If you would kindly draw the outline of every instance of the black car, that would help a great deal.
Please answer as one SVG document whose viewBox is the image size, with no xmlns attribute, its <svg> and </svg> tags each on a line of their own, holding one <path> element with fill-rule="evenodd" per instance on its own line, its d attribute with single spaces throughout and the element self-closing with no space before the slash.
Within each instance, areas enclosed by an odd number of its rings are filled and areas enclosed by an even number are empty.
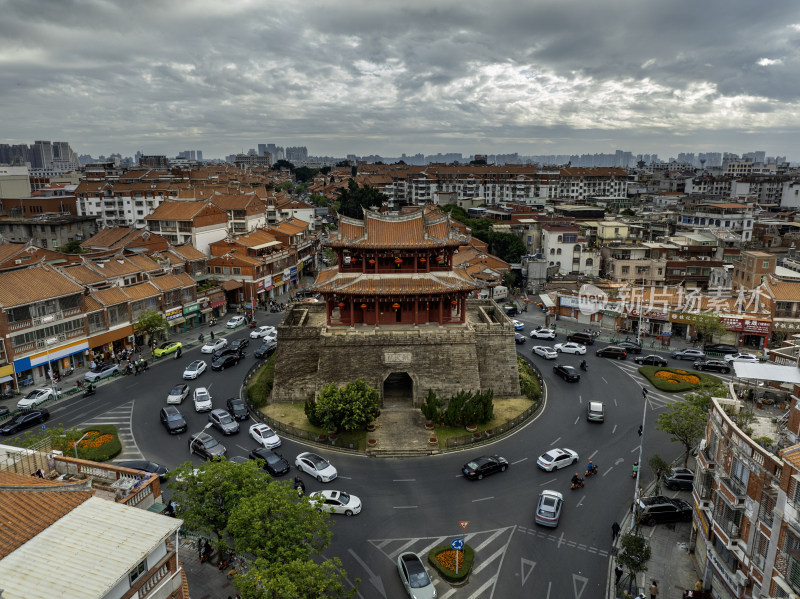
<svg viewBox="0 0 800 599">
<path fill-rule="evenodd" d="M 224 369 L 238 364 L 240 359 L 239 353 L 235 353 L 231 354 L 224 355 L 217 359 L 213 361 L 211 365 L 211 369 L 216 371 L 219 370 L 224 370 Z"/>
<path fill-rule="evenodd" d="M 730 364 L 722 360 L 706 359 L 708 360 L 697 360 L 693 363 L 693 367 L 697 370 L 702 371 L 714 371 L 726 374 L 730 372 L 731 368 Z"/>
<path fill-rule="evenodd" d="M 503 457 L 496 455 L 489 455 L 487 456 L 481 456 L 470 461 L 462 467 L 462 472 L 465 478 L 472 480 L 480 480 L 489 475 L 498 472 L 505 472 L 509 465 L 508 461 Z"/>
<path fill-rule="evenodd" d="M 503 309 L 507 316 L 511 317 L 515 316 L 519 314 L 519 311 L 517 307 L 513 306 L 504 306 Z"/>
<path fill-rule="evenodd" d="M 654 354 L 653 354 L 642 357 L 635 357 L 634 360 L 635 363 L 640 365 L 663 366 L 667 366 L 668 363 L 666 359 Z"/>
<path fill-rule="evenodd" d="M 594 338 L 592 334 L 583 332 L 575 332 L 567 335 L 567 341 L 576 342 L 585 345 L 594 345 Z"/>
<path fill-rule="evenodd" d="M 660 523 L 682 521 L 687 522 L 692 519 L 692 507 L 685 501 L 678 499 L 674 499 L 663 496 L 653 496 L 639 499 L 636 508 L 636 515 L 643 524 L 650 526 Z"/>
<path fill-rule="evenodd" d="M 9 414 L 10 412 L 9 408 L 5 406 L 0 406 L 0 417 Z"/>
<path fill-rule="evenodd" d="M 515 333 L 515 340 L 516 344 L 524 344 L 526 341 L 526 336 L 520 333 Z"/>
<path fill-rule="evenodd" d="M 703 347 L 703 351 L 707 353 L 713 353 L 726 355 L 727 354 L 734 354 L 739 353 L 739 348 L 729 344 L 722 344 L 718 343 L 716 344 L 705 344 Z"/>
<path fill-rule="evenodd" d="M 617 346 L 607 346 L 607 347 L 596 350 L 596 355 L 600 357 L 607 357 L 622 360 L 626 359 L 627 354 L 626 350 L 621 347 Z"/>
<path fill-rule="evenodd" d="M 177 434 L 186 432 L 187 428 L 187 424 L 184 418 L 178 409 L 173 406 L 168 406 L 160 409 L 160 420 L 162 424 L 170 434 Z"/>
<path fill-rule="evenodd" d="M 277 345 L 277 341 L 274 339 L 266 339 L 259 348 L 255 351 L 254 356 L 258 359 L 266 358 L 276 349 Z"/>
<path fill-rule="evenodd" d="M 224 356 L 231 355 L 239 355 L 241 358 L 241 354 L 238 350 L 232 349 L 230 346 L 219 349 L 212 354 L 212 362 L 215 361 Z"/>
<path fill-rule="evenodd" d="M 114 463 L 118 466 L 160 475 L 158 476 L 163 478 L 163 477 L 169 470 L 164 466 L 148 460 L 128 460 Z"/>
<path fill-rule="evenodd" d="M 578 382 L 580 379 L 580 375 L 576 369 L 572 366 L 556 364 L 553 368 L 553 372 L 558 375 L 563 379 L 568 382 Z"/>
<path fill-rule="evenodd" d="M 247 337 L 236 339 L 230 342 L 228 349 L 238 351 L 241 356 L 245 355 L 245 350 L 249 343 L 249 338 Z"/>
<path fill-rule="evenodd" d="M 240 421 L 246 420 L 248 417 L 248 412 L 246 407 L 244 401 L 238 398 L 231 398 L 226 401 L 226 408 L 228 412 L 235 420 Z"/>
<path fill-rule="evenodd" d="M 616 344 L 616 346 L 625 349 L 627 353 L 632 354 L 641 354 L 643 348 L 639 344 L 632 342 L 627 341 L 623 341 Z"/>
<path fill-rule="evenodd" d="M 266 448 L 261 447 L 253 450 L 249 453 L 249 458 L 253 460 L 259 460 L 263 461 L 263 468 L 271 475 L 275 477 L 284 475 L 289 472 L 290 468 L 289 464 L 281 455 Z"/>
<path fill-rule="evenodd" d="M 684 490 L 692 490 L 694 479 L 694 473 L 687 468 L 675 468 L 663 478 L 664 486 L 668 489 L 673 490 L 677 489 Z"/>
<path fill-rule="evenodd" d="M 38 409 L 28 410 L 18 414 L 6 422 L 0 429 L 0 434 L 6 435 L 10 435 L 33 426 L 43 423 L 49 419 L 49 414 L 48 410 L 39 407 Z"/>
</svg>

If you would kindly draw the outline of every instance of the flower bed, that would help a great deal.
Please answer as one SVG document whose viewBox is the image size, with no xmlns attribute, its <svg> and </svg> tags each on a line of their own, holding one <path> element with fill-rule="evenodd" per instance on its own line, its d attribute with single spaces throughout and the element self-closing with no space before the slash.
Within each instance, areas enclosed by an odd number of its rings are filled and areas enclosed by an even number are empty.
<svg viewBox="0 0 800 599">
<path fill-rule="evenodd" d="M 81 436 L 87 433 L 90 434 L 78 444 L 78 458 L 95 461 L 104 461 L 109 460 L 117 456 L 122 450 L 121 442 L 119 440 L 116 429 L 113 425 L 99 425 L 79 431 L 77 432 Z M 74 455 L 74 446 L 77 439 L 66 444 L 65 451 L 68 455 Z"/>
<path fill-rule="evenodd" d="M 474 551 L 469 545 L 465 545 L 464 549 L 457 552 L 448 545 L 441 545 L 430 550 L 428 554 L 428 561 L 445 580 L 454 583 L 463 582 L 469 574 L 473 565 L 474 555 Z M 456 566 L 456 555 L 458 552 L 458 574 L 455 570 Z"/>
<path fill-rule="evenodd" d="M 687 370 L 650 366 L 643 366 L 638 369 L 641 374 L 646 377 L 653 386 L 662 391 L 671 392 L 680 392 L 693 390 L 703 385 L 708 385 L 721 384 L 722 381 L 717 377 L 700 372 L 692 373 L 685 371 Z"/>
</svg>

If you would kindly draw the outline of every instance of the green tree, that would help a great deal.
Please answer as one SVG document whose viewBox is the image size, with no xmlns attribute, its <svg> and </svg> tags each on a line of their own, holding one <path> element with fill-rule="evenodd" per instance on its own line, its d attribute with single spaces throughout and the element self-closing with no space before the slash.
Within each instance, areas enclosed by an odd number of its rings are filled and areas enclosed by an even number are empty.
<svg viewBox="0 0 800 599">
<path fill-rule="evenodd" d="M 623 534 L 620 539 L 620 550 L 617 559 L 621 566 L 628 571 L 630 575 L 629 584 L 629 592 L 633 582 L 639 573 L 647 570 L 647 563 L 651 556 L 651 550 L 645 538 L 637 534 Z"/>
<path fill-rule="evenodd" d="M 133 326 L 136 333 L 142 335 L 146 335 L 151 338 L 167 330 L 167 323 L 163 316 L 159 313 L 154 311 L 144 311 L 137 319 Z"/>
<path fill-rule="evenodd" d="M 686 395 L 685 400 L 696 405 L 706 413 L 710 412 L 711 404 L 711 398 L 716 397 L 726 397 L 728 392 L 726 387 L 720 383 L 709 383 L 696 388 L 696 390 Z"/>
<path fill-rule="evenodd" d="M 520 261 L 522 256 L 527 255 L 527 249 L 524 243 L 517 235 L 510 233 L 490 231 L 488 236 L 489 252 L 507 262 L 512 263 L 516 263 Z"/>
<path fill-rule="evenodd" d="M 245 499 L 258 494 L 265 488 L 283 486 L 268 484 L 270 478 L 255 461 L 249 461 L 241 464 L 222 459 L 207 461 L 195 470 L 194 465 L 190 462 L 186 462 L 168 474 L 169 484 L 173 492 L 172 498 L 178 505 L 178 516 L 184 520 L 185 527 L 196 532 L 216 535 L 218 547 L 227 545 L 222 541 L 232 513 Z"/>
<path fill-rule="evenodd" d="M 340 388 L 334 383 L 328 384 L 321 390 L 316 402 L 315 416 L 327 430 L 336 430 L 353 431 L 364 427 L 371 422 L 379 415 L 378 398 L 378 391 L 370 387 L 361 379 L 348 382 L 344 387 Z"/>
<path fill-rule="evenodd" d="M 680 443 L 684 449 L 684 467 L 686 467 L 691 450 L 702 436 L 707 422 L 707 413 L 698 404 L 688 400 L 684 400 L 672 404 L 669 411 L 661 414 L 656 418 L 656 428 L 671 435 L 671 441 Z"/>
<path fill-rule="evenodd" d="M 279 170 L 283 168 L 289 169 L 291 172 L 295 170 L 294 164 L 284 159 L 280 159 L 272 165 L 271 170 Z"/>
<path fill-rule="evenodd" d="M 635 217 L 636 215 L 635 211 L 629 208 L 625 208 L 619 213 L 623 216 Z"/>
<path fill-rule="evenodd" d="M 360 188 L 353 178 L 348 179 L 348 186 L 339 190 L 340 194 L 339 201 L 339 213 L 345 216 L 359 219 L 363 218 L 363 209 L 373 206 L 380 207 L 384 201 L 388 199 L 386 195 L 382 193 L 376 188 L 366 185 Z"/>
<path fill-rule="evenodd" d="M 719 314 L 715 313 L 710 313 L 706 314 L 696 314 L 692 324 L 703 340 L 708 342 L 712 341 L 714 335 L 720 335 L 725 334 L 726 330 Z"/>
<path fill-rule="evenodd" d="M 661 482 L 664 475 L 670 471 L 670 464 L 663 459 L 659 454 L 655 454 L 647 460 L 649 466 L 654 475 L 655 481 L 655 489 L 654 494 L 659 495 L 661 492 Z"/>
<path fill-rule="evenodd" d="M 516 275 L 512 271 L 508 270 L 503 272 L 502 277 L 502 283 L 506 288 L 511 289 L 516 286 Z"/>
<path fill-rule="evenodd" d="M 299 167 L 294 170 L 294 174 L 297 181 L 304 183 L 312 179 L 319 171 L 319 169 L 315 169 L 305 166 Z"/>
<path fill-rule="evenodd" d="M 320 206 L 326 206 L 330 204 L 329 200 L 325 196 L 318 194 L 310 194 L 309 198 L 315 205 Z"/>
<path fill-rule="evenodd" d="M 278 186 L 277 189 L 279 191 L 289 191 L 293 190 L 294 186 L 293 182 L 289 181 L 286 181 Z"/>
<path fill-rule="evenodd" d="M 81 241 L 77 240 L 72 240 L 57 249 L 63 253 L 68 254 L 78 254 L 85 253 L 85 250 L 81 246 Z"/>
<path fill-rule="evenodd" d="M 242 599 L 316 599 L 320 597 L 346 599 L 354 596 L 358 591 L 358 578 L 353 589 L 346 590 L 346 573 L 342 568 L 341 561 L 337 558 L 319 563 L 309 560 L 296 559 L 284 564 L 269 562 L 262 558 L 257 558 L 246 573 L 235 577 L 234 583 Z"/>
</svg>

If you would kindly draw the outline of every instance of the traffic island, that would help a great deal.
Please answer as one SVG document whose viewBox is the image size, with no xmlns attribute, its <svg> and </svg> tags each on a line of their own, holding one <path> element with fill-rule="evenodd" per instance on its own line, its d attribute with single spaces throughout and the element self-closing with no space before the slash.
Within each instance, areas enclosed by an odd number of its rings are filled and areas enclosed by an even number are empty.
<svg viewBox="0 0 800 599">
<path fill-rule="evenodd" d="M 717 377 L 701 372 L 689 371 L 682 369 L 652 366 L 642 366 L 638 370 L 657 390 L 668 392 L 677 392 L 692 391 L 702 387 L 721 385 L 723 384 L 722 380 Z"/>
<path fill-rule="evenodd" d="M 468 545 L 464 545 L 463 549 L 456 551 L 449 545 L 440 545 L 430 550 L 428 554 L 428 562 L 438 573 L 442 578 L 454 587 L 459 587 L 463 586 L 468 582 L 468 578 L 472 568 L 474 557 L 474 550 Z"/>
</svg>

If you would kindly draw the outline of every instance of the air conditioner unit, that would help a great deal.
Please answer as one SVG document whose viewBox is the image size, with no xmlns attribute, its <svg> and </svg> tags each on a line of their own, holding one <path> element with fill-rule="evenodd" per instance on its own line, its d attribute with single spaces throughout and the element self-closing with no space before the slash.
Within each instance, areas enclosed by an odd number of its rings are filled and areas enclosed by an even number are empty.
<svg viewBox="0 0 800 599">
<path fill-rule="evenodd" d="M 134 335 L 130 335 L 127 337 L 127 341 L 133 343 L 135 341 L 135 337 Z"/>
<path fill-rule="evenodd" d="M 734 525 L 732 525 L 730 530 L 731 536 L 731 537 L 735 537 L 738 538 L 739 534 L 739 527 Z"/>
<path fill-rule="evenodd" d="M 22 260 L 20 259 L 16 259 L 14 262 L 15 265 L 20 265 L 22 264 Z"/>
<path fill-rule="evenodd" d="M 738 584 L 743 587 L 747 586 L 748 581 L 748 577 L 747 574 L 740 570 L 737 570 L 735 576 Z"/>
<path fill-rule="evenodd" d="M 681 276 L 685 276 L 687 274 L 686 271 L 681 271 L 680 274 Z"/>
</svg>

